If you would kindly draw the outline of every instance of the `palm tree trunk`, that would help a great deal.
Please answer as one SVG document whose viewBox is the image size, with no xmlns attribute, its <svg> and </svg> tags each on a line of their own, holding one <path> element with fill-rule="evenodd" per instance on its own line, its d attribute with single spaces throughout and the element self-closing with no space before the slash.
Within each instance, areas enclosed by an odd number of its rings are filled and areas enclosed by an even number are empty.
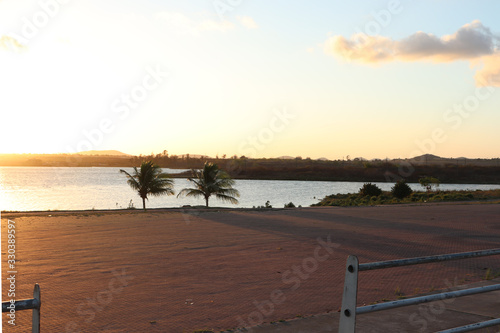
<svg viewBox="0 0 500 333">
<path fill-rule="evenodd" d="M 145 212 L 146 210 L 146 202 L 145 204 L 146 198 L 142 198 L 143 204 L 143 208 Z"/>
<path fill-rule="evenodd" d="M 207 209 L 209 207 L 208 202 L 209 198 L 207 197 L 205 197 L 206 203 L 206 205 Z"/>
</svg>

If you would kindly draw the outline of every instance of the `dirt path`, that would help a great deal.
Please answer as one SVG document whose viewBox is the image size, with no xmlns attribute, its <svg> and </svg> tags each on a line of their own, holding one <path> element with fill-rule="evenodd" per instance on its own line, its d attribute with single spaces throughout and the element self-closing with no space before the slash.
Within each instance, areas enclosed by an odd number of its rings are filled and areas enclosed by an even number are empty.
<svg viewBox="0 0 500 333">
<path fill-rule="evenodd" d="M 207 328 L 217 331 L 243 326 L 338 310 L 341 300 L 346 255 L 357 254 L 362 262 L 477 250 L 500 247 L 500 205 L 447 205 L 340 208 L 324 207 L 269 211 L 233 210 L 193 211 L 187 215 L 181 211 L 117 212 L 111 213 L 93 212 L 2 215 L 2 268 L 6 279 L 6 232 L 7 218 L 16 221 L 17 259 L 16 293 L 21 298 L 30 298 L 34 282 L 40 283 L 42 290 L 42 330 L 46 332 L 187 332 Z M 407 295 L 446 287 L 452 284 L 479 280 L 485 276 L 486 267 L 500 272 L 500 258 L 484 258 L 362 273 L 360 280 L 360 304 L 388 298 L 395 299 L 397 290 Z M 31 313 L 18 312 L 14 330 L 3 316 L 4 332 L 28 332 L 30 327 Z M 4 282 L 3 298 L 7 298 Z"/>
</svg>

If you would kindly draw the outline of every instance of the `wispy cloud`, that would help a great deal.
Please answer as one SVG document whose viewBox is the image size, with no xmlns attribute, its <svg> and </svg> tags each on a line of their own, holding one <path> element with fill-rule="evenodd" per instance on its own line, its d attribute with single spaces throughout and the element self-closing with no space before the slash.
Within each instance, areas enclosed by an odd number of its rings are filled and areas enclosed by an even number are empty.
<svg viewBox="0 0 500 333">
<path fill-rule="evenodd" d="M 482 66 L 475 74 L 475 81 L 478 86 L 491 86 L 500 87 L 500 52 L 497 51 L 495 54 L 490 55 L 481 57 L 475 64 L 473 61 L 472 65 L 477 65 L 478 63 L 480 67 L 482 63 Z"/>
<path fill-rule="evenodd" d="M 170 12 L 165 11 L 155 14 L 155 20 L 163 24 L 170 29 L 178 33 L 182 33 L 195 35 L 199 33 L 198 32 L 195 22 L 188 17 L 183 14 L 176 12 Z"/>
<path fill-rule="evenodd" d="M 224 32 L 227 31 L 234 29 L 234 25 L 232 22 L 228 21 L 207 20 L 206 20 L 200 22 L 198 26 L 201 30 L 207 30 Z"/>
<path fill-rule="evenodd" d="M 479 21 L 477 20 L 461 27 L 453 34 L 440 37 L 424 32 L 418 32 L 401 40 L 394 40 L 390 38 L 381 36 L 369 36 L 365 34 L 355 34 L 348 39 L 338 35 L 329 37 L 324 45 L 324 49 L 327 54 L 347 60 L 370 64 L 398 61 L 412 62 L 417 61 L 427 61 L 437 63 L 450 62 L 460 60 L 469 60 L 474 67 L 481 63 L 483 67 L 476 73 L 476 84 L 481 85 L 491 85 L 500 86 L 500 58 L 499 37 L 495 35 Z M 482 78 L 483 83 L 479 82 Z"/>
<path fill-rule="evenodd" d="M 173 12 L 163 11 L 155 15 L 155 20 L 165 25 L 170 29 L 176 32 L 193 35 L 199 35 L 203 31 L 216 31 L 225 32 L 234 28 L 234 24 L 229 21 L 222 21 L 213 19 L 204 19 L 196 20 L 178 12 Z"/>
<path fill-rule="evenodd" d="M 252 17 L 246 16 L 237 16 L 237 18 L 241 25 L 248 29 L 257 29 L 258 27 L 257 23 L 256 23 Z"/>
<path fill-rule="evenodd" d="M 252 17 L 246 16 L 238 16 L 236 17 L 238 25 L 228 20 L 211 19 L 206 17 L 201 17 L 193 18 L 179 12 L 162 11 L 156 14 L 154 18 L 158 22 L 172 30 L 178 33 L 194 35 L 199 35 L 204 31 L 212 31 L 225 32 L 233 30 L 239 25 L 248 29 L 258 29 L 258 26 Z"/>
<path fill-rule="evenodd" d="M 5 35 L 0 37 L 0 49 L 10 51 L 20 52 L 25 50 L 26 46 L 22 44 L 16 39 L 15 38 L 10 36 Z"/>
</svg>

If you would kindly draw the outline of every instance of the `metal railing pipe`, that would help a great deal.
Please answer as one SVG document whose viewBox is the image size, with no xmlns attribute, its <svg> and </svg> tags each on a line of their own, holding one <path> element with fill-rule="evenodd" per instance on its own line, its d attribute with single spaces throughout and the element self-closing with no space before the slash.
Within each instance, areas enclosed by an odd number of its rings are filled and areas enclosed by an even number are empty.
<svg viewBox="0 0 500 333">
<path fill-rule="evenodd" d="M 339 321 L 339 333 L 355 333 L 356 327 L 356 320 L 357 314 L 361 314 L 395 308 L 405 306 L 470 295 L 500 290 L 500 284 L 459 290 L 424 296 L 416 297 L 384 303 L 375 304 L 367 306 L 356 307 L 358 288 L 358 272 L 363 271 L 428 263 L 496 255 L 500 255 L 500 248 L 487 250 L 439 255 L 393 260 L 360 264 L 358 259 L 355 255 L 350 255 L 347 260 L 345 275 L 344 290 L 341 311 Z M 500 318 L 478 323 L 443 331 L 440 333 L 446 333 L 465 332 L 493 326 L 500 324 Z"/>
<path fill-rule="evenodd" d="M 500 325 L 500 318 L 496 318 L 498 319 L 494 319 L 477 323 L 467 325 L 450 329 L 440 331 L 437 333 L 456 333 L 467 332 L 484 328 Z"/>
<path fill-rule="evenodd" d="M 18 300 L 13 303 L 9 302 L 2 302 L 2 312 L 9 312 L 12 310 L 16 311 L 27 310 L 32 309 L 32 333 L 40 333 L 40 319 L 41 297 L 41 293 L 40 289 L 39 284 L 35 284 L 33 294 L 33 299 Z M 12 304 L 14 306 L 11 310 Z"/>
<path fill-rule="evenodd" d="M 453 298 L 482 293 L 498 290 L 500 290 L 500 284 L 496 284 L 494 285 L 486 286 L 441 293 L 437 294 L 423 296 L 389 302 L 370 305 L 356 308 L 356 314 L 361 314 L 384 310 L 400 307 L 435 301 L 440 300 Z"/>
<path fill-rule="evenodd" d="M 25 310 L 39 308 L 40 306 L 40 302 L 36 299 L 27 299 L 23 300 L 19 300 L 15 301 L 14 306 L 15 311 Z M 3 302 L 2 305 L 2 312 L 9 312 L 10 310 L 9 305 L 10 307 L 12 303 L 8 302 Z"/>
<path fill-rule="evenodd" d="M 359 264 L 359 271 L 364 271 L 378 269 L 383 269 L 387 268 L 404 266 L 420 264 L 427 263 L 462 259 L 480 257 L 484 256 L 488 256 L 500 254 L 500 248 L 494 249 L 478 251 L 468 252 L 449 254 L 430 256 L 402 259 L 368 263 L 363 264 Z"/>
</svg>

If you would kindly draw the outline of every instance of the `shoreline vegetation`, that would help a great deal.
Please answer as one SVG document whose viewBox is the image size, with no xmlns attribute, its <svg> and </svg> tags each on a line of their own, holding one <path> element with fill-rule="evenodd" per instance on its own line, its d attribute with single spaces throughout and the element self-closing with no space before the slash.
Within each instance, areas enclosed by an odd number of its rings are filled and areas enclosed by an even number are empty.
<svg viewBox="0 0 500 333">
<path fill-rule="evenodd" d="M 326 181 L 381 182 L 394 182 L 402 178 L 408 183 L 418 183 L 420 178 L 431 175 L 439 179 L 441 183 L 470 184 L 500 184 L 500 159 L 473 159 L 459 158 L 455 159 L 443 158 L 428 154 L 410 159 L 383 159 L 366 160 L 361 158 L 337 160 L 314 159 L 298 157 L 266 158 L 228 157 L 224 156 L 214 158 L 196 155 L 169 155 L 166 151 L 161 154 L 157 154 L 133 156 L 124 154 L 120 155 L 53 154 L 28 154 L 0 155 L 0 166 L 62 167 L 133 167 L 150 160 L 161 168 L 182 169 L 202 169 L 206 162 L 217 164 L 228 173 L 232 179 Z M 169 175 L 174 178 L 187 178 L 191 176 L 191 171 Z"/>
<path fill-rule="evenodd" d="M 383 191 L 378 195 L 370 196 L 359 193 L 339 194 L 335 194 L 327 196 L 318 203 L 311 205 L 312 207 L 319 206 L 339 206 L 343 207 L 356 206 L 372 206 L 381 205 L 404 204 L 446 203 L 462 202 L 487 203 L 500 203 L 500 190 L 485 190 L 465 191 L 461 190 L 455 191 L 438 191 L 429 192 L 419 191 L 415 191 L 403 198 L 397 198 L 389 191 Z"/>
</svg>

